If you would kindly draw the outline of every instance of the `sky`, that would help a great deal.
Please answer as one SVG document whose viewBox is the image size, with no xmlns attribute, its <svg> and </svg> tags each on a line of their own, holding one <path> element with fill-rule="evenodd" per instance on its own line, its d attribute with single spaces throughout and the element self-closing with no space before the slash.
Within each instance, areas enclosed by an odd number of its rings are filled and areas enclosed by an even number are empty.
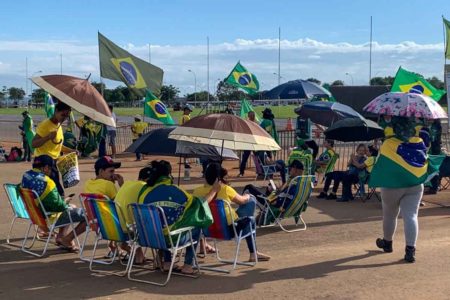
<svg viewBox="0 0 450 300">
<path fill-rule="evenodd" d="M 181 95 L 207 89 L 207 36 L 209 40 L 209 89 L 213 94 L 219 81 L 226 77 L 238 60 L 259 78 L 262 91 L 276 87 L 278 81 L 278 33 L 281 29 L 280 82 L 313 77 L 325 82 L 341 79 L 348 85 L 366 85 L 369 80 L 370 17 L 373 21 L 372 76 L 394 76 L 399 66 L 420 73 L 426 77 L 436 76 L 443 80 L 444 50 L 443 15 L 450 19 L 450 6 L 448 0 L 422 1 L 351 0 L 307 1 L 301 0 L 253 1 L 193 0 L 189 1 L 173 0 L 129 0 L 125 1 L 107 0 L 65 0 L 25 1 L 17 0 L 3 2 L 0 14 L 0 86 L 15 86 L 30 91 L 31 85 L 27 79 L 26 60 L 28 67 L 28 76 L 54 74 L 66 74 L 81 77 L 91 76 L 91 80 L 100 81 L 97 31 L 131 53 L 145 60 L 149 61 L 149 44 L 151 62 L 164 70 L 164 84 L 172 84 L 180 89 Z M 106 80 L 107 88 L 113 88 L 122 83 Z"/>
</svg>

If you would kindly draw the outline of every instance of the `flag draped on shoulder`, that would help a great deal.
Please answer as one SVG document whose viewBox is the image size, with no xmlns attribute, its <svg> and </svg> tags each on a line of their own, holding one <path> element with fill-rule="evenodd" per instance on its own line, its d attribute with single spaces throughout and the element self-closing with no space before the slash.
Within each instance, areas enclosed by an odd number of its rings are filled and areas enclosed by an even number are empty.
<svg viewBox="0 0 450 300">
<path fill-rule="evenodd" d="M 51 95 L 49 93 L 45 92 L 44 101 L 44 108 L 47 118 L 49 118 L 53 117 L 55 110 L 55 104 L 53 100 Z"/>
<path fill-rule="evenodd" d="M 445 58 L 450 59 L 450 21 L 443 18 L 444 25 L 445 29 L 445 37 L 446 42 L 445 51 Z"/>
<path fill-rule="evenodd" d="M 100 65 L 100 73 L 101 77 L 124 82 L 130 90 L 137 95 L 143 97 L 145 96 L 145 90 L 148 88 L 154 91 L 159 91 L 162 85 L 163 71 L 162 69 L 134 56 L 115 44 L 100 33 L 98 33 Z"/>
<path fill-rule="evenodd" d="M 225 82 L 231 85 L 235 86 L 244 90 L 250 94 L 254 94 L 259 91 L 259 84 L 258 80 L 255 75 L 251 73 L 243 66 L 238 62 L 229 75 L 225 80 Z"/>
<path fill-rule="evenodd" d="M 174 125 L 174 122 L 167 108 L 163 103 L 163 102 L 156 97 L 151 91 L 147 90 L 145 98 L 144 107 L 144 115 L 162 122 L 163 124 L 168 125 Z"/>
<path fill-rule="evenodd" d="M 260 119 L 254 110 L 252 106 L 246 99 L 242 99 L 240 105 L 240 117 L 244 119 L 247 119 L 248 117 L 248 113 L 251 111 L 255 112 L 255 119 L 257 123 L 260 123 L 261 121 Z"/>
<path fill-rule="evenodd" d="M 446 93 L 445 90 L 441 90 L 434 87 L 429 82 L 425 80 L 423 76 L 417 73 L 411 72 L 399 67 L 394 80 L 391 90 L 391 92 L 397 92 L 412 93 L 423 94 L 428 96 L 432 98 L 436 101 L 439 101 L 444 94 Z"/>
</svg>

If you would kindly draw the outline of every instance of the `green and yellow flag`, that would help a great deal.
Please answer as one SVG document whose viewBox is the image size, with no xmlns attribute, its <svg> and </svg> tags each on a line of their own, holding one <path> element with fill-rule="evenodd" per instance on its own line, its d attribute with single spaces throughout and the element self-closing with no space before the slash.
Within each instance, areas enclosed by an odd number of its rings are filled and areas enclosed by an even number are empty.
<svg viewBox="0 0 450 300">
<path fill-rule="evenodd" d="M 147 90 L 144 105 L 144 115 L 157 120 L 161 122 L 166 125 L 174 125 L 174 122 L 167 108 L 163 103 L 163 102 L 156 97 L 151 91 Z"/>
<path fill-rule="evenodd" d="M 255 94 L 259 89 L 259 84 L 258 80 L 255 75 L 247 71 L 247 69 L 238 62 L 229 75 L 225 80 L 225 82 L 231 85 L 235 86 L 244 90 L 250 94 Z"/>
<path fill-rule="evenodd" d="M 244 119 L 247 119 L 248 117 L 248 112 L 252 111 L 255 112 L 255 119 L 257 123 L 260 123 L 261 121 L 260 119 L 254 110 L 252 106 L 246 99 L 242 99 L 240 105 L 240 117 Z"/>
<path fill-rule="evenodd" d="M 115 44 L 100 33 L 98 32 L 100 65 L 100 73 L 101 77 L 124 82 L 133 93 L 141 97 L 145 96 L 147 88 L 155 91 L 159 91 L 162 85 L 163 70 L 141 59 L 134 56 Z"/>
<path fill-rule="evenodd" d="M 55 104 L 53 100 L 51 95 L 49 93 L 45 92 L 44 101 L 44 108 L 47 118 L 51 118 L 54 114 L 55 108 Z"/>
<path fill-rule="evenodd" d="M 391 92 L 398 92 L 411 93 L 424 94 L 432 98 L 438 102 L 446 92 L 445 90 L 441 90 L 436 88 L 426 81 L 422 75 L 408 71 L 400 67 L 399 67 L 392 86 Z"/>
<path fill-rule="evenodd" d="M 443 20 L 446 34 L 445 33 L 446 39 L 445 56 L 445 58 L 450 59 L 450 21 L 446 20 L 443 16 Z"/>
</svg>

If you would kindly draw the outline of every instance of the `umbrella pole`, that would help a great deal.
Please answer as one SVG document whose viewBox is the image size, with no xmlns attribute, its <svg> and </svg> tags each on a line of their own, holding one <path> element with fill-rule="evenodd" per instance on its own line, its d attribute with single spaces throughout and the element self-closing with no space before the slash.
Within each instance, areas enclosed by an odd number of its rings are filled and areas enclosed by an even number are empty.
<svg viewBox="0 0 450 300">
<path fill-rule="evenodd" d="M 180 154 L 179 161 L 179 165 L 178 180 L 178 186 L 180 186 L 180 182 L 181 170 L 181 163 L 182 159 Z"/>
<path fill-rule="evenodd" d="M 222 143 L 220 157 L 220 163 L 222 166 L 223 158 L 223 154 L 224 144 L 224 140 L 222 140 Z"/>
</svg>

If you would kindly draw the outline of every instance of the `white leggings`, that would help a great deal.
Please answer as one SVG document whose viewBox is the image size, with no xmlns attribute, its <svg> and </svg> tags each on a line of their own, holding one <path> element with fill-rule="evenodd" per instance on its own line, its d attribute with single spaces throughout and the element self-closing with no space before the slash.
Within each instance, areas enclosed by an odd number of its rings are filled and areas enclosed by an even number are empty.
<svg viewBox="0 0 450 300">
<path fill-rule="evenodd" d="M 383 223 L 384 239 L 391 242 L 397 226 L 397 220 L 400 210 L 401 212 L 404 224 L 404 229 L 406 245 L 415 247 L 418 234 L 418 213 L 420 202 L 422 198 L 424 188 L 423 184 L 405 188 L 381 188 L 381 193 L 383 213 Z"/>
</svg>

